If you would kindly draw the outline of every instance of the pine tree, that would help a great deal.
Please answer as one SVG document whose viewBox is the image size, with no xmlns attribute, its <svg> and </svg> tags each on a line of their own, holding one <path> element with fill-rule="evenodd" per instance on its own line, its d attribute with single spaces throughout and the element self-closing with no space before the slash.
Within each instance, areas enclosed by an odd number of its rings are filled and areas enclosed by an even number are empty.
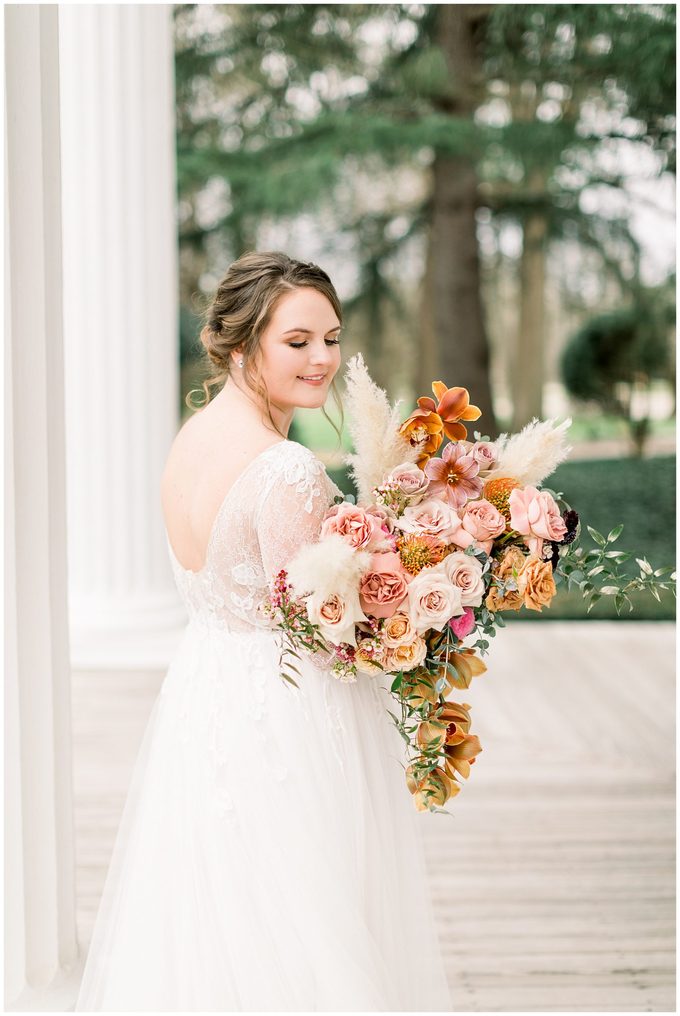
<svg viewBox="0 0 680 1016">
<path fill-rule="evenodd" d="M 669 5 L 569 5 L 250 4 L 244 5 L 183 5 L 176 7 L 179 195 L 184 300 L 188 300 L 207 264 L 223 264 L 254 244 L 259 222 L 338 204 L 343 210 L 342 228 L 357 244 L 361 289 L 350 305 L 365 316 L 368 360 L 381 378 L 389 372 L 389 358 L 381 343 L 382 324 L 390 306 L 403 318 L 406 309 L 400 287 L 391 281 L 389 269 L 412 238 L 421 238 L 425 252 L 419 307 L 412 328 L 419 342 L 419 395 L 434 377 L 467 387 L 484 414 L 479 425 L 493 437 L 496 432 L 489 382 L 489 353 L 482 306 L 476 215 L 487 207 L 495 219 L 521 222 L 525 238 L 521 269 L 521 339 L 514 385 L 517 402 L 516 423 L 541 406 L 544 261 L 549 242 L 570 231 L 600 252 L 607 268 L 626 280 L 621 258 L 637 259 L 636 247 L 625 222 L 582 213 L 578 198 L 593 180 L 616 188 L 625 182 L 615 173 L 603 174 L 591 159 L 605 138 L 629 137 L 659 153 L 661 169 L 674 169 L 674 9 Z M 355 203 L 345 197 L 353 171 L 387 176 L 402 167 L 412 167 L 424 180 L 423 194 L 390 197 L 383 207 L 351 213 Z M 598 106 L 607 122 L 588 127 L 583 111 Z M 499 123 L 492 115 L 499 102 L 506 112 Z"/>
</svg>

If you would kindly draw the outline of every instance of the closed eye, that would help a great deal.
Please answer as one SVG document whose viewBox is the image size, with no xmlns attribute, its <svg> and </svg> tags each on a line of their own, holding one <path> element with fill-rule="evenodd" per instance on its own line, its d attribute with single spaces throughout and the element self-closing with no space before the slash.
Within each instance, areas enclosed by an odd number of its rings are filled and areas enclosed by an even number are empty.
<svg viewBox="0 0 680 1016">
<path fill-rule="evenodd" d="M 307 341 L 297 343 L 291 342 L 288 344 L 293 348 L 299 349 L 307 345 Z M 339 345 L 341 340 L 337 339 L 326 339 L 325 341 L 327 345 Z"/>
</svg>

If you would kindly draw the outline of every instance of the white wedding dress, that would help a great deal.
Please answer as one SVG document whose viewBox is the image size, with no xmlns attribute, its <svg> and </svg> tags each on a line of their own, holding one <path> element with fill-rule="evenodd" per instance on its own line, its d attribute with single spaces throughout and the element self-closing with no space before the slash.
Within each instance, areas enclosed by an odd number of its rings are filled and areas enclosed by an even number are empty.
<svg viewBox="0 0 680 1016">
<path fill-rule="evenodd" d="M 357 683 L 344 683 L 306 659 L 300 666 L 299 690 L 279 678 L 279 635 L 268 629 L 256 610 L 272 575 L 288 561 L 299 545 L 315 539 L 324 513 L 338 491 L 311 451 L 288 439 L 270 446 L 250 463 L 226 495 L 213 524 L 204 567 L 198 573 L 183 569 L 168 546 L 178 587 L 190 619 L 155 702 L 137 758 L 89 950 L 76 1010 L 209 1011 L 451 1011 L 451 1003 L 433 918 L 421 836 L 422 823 L 446 819 L 416 811 L 404 781 L 405 746 L 385 710 L 390 703 L 383 677 L 360 675 Z"/>
</svg>

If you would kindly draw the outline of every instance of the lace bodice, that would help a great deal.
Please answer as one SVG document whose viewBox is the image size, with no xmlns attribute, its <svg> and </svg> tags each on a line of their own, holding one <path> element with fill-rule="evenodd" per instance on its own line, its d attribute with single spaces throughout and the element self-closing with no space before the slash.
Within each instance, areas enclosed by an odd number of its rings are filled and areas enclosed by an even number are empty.
<svg viewBox="0 0 680 1016">
<path fill-rule="evenodd" d="M 328 476 L 321 462 L 304 446 L 289 440 L 283 440 L 270 446 L 252 460 L 229 489 L 216 515 L 207 545 L 205 565 L 198 571 L 186 570 L 175 557 L 166 530 L 166 540 L 177 586 L 192 623 L 234 632 L 268 628 L 267 620 L 258 611 L 274 574 L 286 565 L 301 545 L 316 540 L 324 514 L 340 491 Z"/>
</svg>

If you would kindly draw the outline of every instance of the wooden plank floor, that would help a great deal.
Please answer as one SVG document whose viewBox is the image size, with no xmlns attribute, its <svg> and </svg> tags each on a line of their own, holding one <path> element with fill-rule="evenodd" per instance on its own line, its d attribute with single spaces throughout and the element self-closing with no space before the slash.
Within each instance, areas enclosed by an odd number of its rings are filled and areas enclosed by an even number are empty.
<svg viewBox="0 0 680 1016">
<path fill-rule="evenodd" d="M 486 661 L 490 669 L 459 697 L 472 705 L 473 728 L 485 746 L 459 796 L 448 805 L 454 817 L 422 815 L 434 901 L 456 1011 L 530 1012 L 541 1011 L 675 1011 L 674 625 L 668 622 L 517 622 L 500 631 Z M 87 948 L 131 768 L 147 717 L 163 674 L 74 674 L 73 698 L 79 939 Z"/>
</svg>

